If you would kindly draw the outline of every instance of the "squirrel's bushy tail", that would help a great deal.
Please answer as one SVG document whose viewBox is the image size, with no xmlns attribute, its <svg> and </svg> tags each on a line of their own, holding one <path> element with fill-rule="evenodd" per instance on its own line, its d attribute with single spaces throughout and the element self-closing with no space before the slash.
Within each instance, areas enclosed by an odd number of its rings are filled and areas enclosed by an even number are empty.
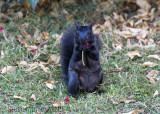
<svg viewBox="0 0 160 114">
<path fill-rule="evenodd" d="M 68 75 L 68 71 L 69 63 L 73 53 L 74 43 L 74 37 L 75 29 L 71 29 L 65 32 L 64 33 L 61 39 L 60 48 L 61 63 L 62 72 L 63 72 L 65 80 L 67 81 L 68 80 L 68 76 L 66 75 Z"/>
</svg>

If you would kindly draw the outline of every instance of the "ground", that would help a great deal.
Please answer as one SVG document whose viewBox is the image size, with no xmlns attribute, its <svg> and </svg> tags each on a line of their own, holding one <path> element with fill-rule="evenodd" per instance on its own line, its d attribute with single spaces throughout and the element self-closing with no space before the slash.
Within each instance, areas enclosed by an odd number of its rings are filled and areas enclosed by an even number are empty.
<svg viewBox="0 0 160 114">
<path fill-rule="evenodd" d="M 9 21 L 7 25 L 3 26 L 3 29 L 0 33 L 0 45 L 1 55 L 0 62 L 1 66 L 0 67 L 1 71 L 0 78 L 0 108 L 1 112 L 11 112 L 15 113 L 19 112 L 34 113 L 32 112 L 41 113 L 50 113 L 54 111 L 56 113 L 107 113 L 111 114 L 114 113 L 127 113 L 133 111 L 139 111 L 143 113 L 160 113 L 160 102 L 159 94 L 154 96 L 155 90 L 160 91 L 160 82 L 159 84 L 160 73 L 156 74 L 156 80 L 155 84 L 150 81 L 146 76 L 151 70 L 160 71 L 160 63 L 159 59 L 148 58 L 149 55 L 160 55 L 159 44 L 154 47 L 144 48 L 134 48 L 130 49 L 124 46 L 127 42 L 127 40 L 123 41 L 123 45 L 122 49 L 118 50 L 112 46 L 113 40 L 109 40 L 114 37 L 114 34 L 110 35 L 111 31 L 107 30 L 100 33 L 103 41 L 108 46 L 103 46 L 101 53 L 101 65 L 104 72 L 104 77 L 102 87 L 101 87 L 105 92 L 100 94 L 97 91 L 90 93 L 83 92 L 78 94 L 78 99 L 73 98 L 67 93 L 66 86 L 62 79 L 61 67 L 54 62 L 53 61 L 46 65 L 44 65 L 45 68 L 48 67 L 50 72 L 46 71 L 45 73 L 44 69 L 39 67 L 35 69 L 27 70 L 31 66 L 25 67 L 19 64 L 20 61 L 25 61 L 29 64 L 39 61 L 39 62 L 46 62 L 49 60 L 50 56 L 59 53 L 59 42 L 54 35 L 57 34 L 56 33 L 60 35 L 64 29 L 56 28 L 57 24 L 50 25 L 49 21 L 53 19 L 53 18 L 46 16 L 40 17 L 36 15 L 33 15 L 28 18 L 22 19 L 24 18 Z M 49 33 L 49 38 L 37 40 L 37 38 L 33 39 L 29 41 L 24 41 L 29 45 L 34 45 L 36 41 L 42 43 L 46 41 L 48 42 L 44 44 L 48 47 L 44 49 L 44 46 L 38 48 L 40 51 L 41 55 L 34 59 L 35 54 L 34 49 L 29 50 L 24 44 L 17 39 L 18 37 L 22 36 L 20 30 L 26 30 L 29 35 L 34 36 L 37 30 L 41 34 L 45 32 Z M 130 52 L 135 50 L 139 51 L 140 56 L 134 56 L 133 59 L 129 58 L 126 54 Z M 15 70 L 11 72 L 2 73 L 2 69 L 7 66 L 14 66 Z M 51 89 L 46 86 L 46 81 L 52 81 L 56 82 L 56 88 Z M 157 64 L 154 67 L 142 66 L 143 62 L 151 61 Z M 73 24 L 73 22 L 69 22 L 71 23 L 59 24 L 59 26 L 63 26 L 63 28 L 67 28 L 68 24 Z M 17 25 L 21 25 L 27 23 L 30 25 L 25 25 L 25 29 L 20 27 L 19 30 Z M 62 103 L 59 107 L 52 106 L 55 102 Z M 158 39 L 154 42 L 157 43 L 158 42 L 159 34 L 156 34 L 153 39 Z M 13 96 L 20 96 L 27 99 L 16 98 Z M 32 101 L 31 96 L 33 93 L 35 97 Z M 69 98 L 69 102 L 65 100 L 67 96 Z M 4 56 L 2 57 L 2 52 L 3 50 Z M 112 29 L 117 29 L 116 27 Z M 40 35 L 35 36 L 39 37 Z"/>
</svg>

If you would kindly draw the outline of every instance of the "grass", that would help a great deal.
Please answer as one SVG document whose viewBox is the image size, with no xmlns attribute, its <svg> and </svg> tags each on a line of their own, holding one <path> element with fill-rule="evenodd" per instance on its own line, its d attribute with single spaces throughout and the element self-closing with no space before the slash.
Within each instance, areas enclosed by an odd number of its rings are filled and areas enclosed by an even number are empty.
<svg viewBox="0 0 160 114">
<path fill-rule="evenodd" d="M 62 31 L 57 29 L 55 25 L 49 25 L 53 22 L 47 23 L 51 19 L 48 17 L 43 17 L 40 22 L 36 21 L 37 17 L 33 15 L 33 17 L 27 19 L 23 19 L 10 21 L 8 25 L 5 26 L 5 29 L 8 41 L 4 39 L 2 32 L 0 34 L 0 50 L 5 52 L 5 58 L 0 59 L 0 69 L 6 66 L 17 66 L 16 70 L 10 73 L 4 74 L 0 74 L 0 111 L 8 113 L 15 113 L 19 112 L 30 113 L 36 112 L 37 113 L 52 113 L 50 112 L 59 113 L 106 113 L 110 114 L 117 113 L 124 113 L 129 112 L 133 110 L 138 110 L 143 109 L 146 111 L 143 113 L 159 113 L 160 111 L 159 94 L 157 97 L 153 97 L 153 95 L 156 90 L 160 91 L 160 85 L 159 80 L 156 81 L 156 85 L 151 84 L 149 80 L 145 77 L 148 72 L 152 70 L 160 70 L 160 65 L 158 60 L 148 59 L 147 56 L 153 54 L 159 54 L 158 49 L 160 48 L 158 47 L 151 49 L 146 50 L 144 49 L 139 50 L 143 57 L 137 57 L 132 60 L 128 59 L 125 55 L 126 53 L 132 51 L 125 48 L 120 51 L 110 51 L 109 49 L 103 48 L 101 55 L 101 64 L 104 72 L 103 89 L 106 91 L 100 95 L 97 91 L 92 93 L 79 93 L 79 98 L 75 99 L 67 94 L 66 87 L 62 79 L 62 75 L 60 67 L 56 67 L 53 63 L 48 66 L 51 70 L 50 74 L 45 73 L 45 72 L 38 68 L 38 69 L 30 71 L 26 71 L 26 68 L 20 67 L 16 65 L 18 61 L 23 60 L 30 62 L 32 61 L 34 55 L 30 52 L 27 57 L 27 51 L 25 47 L 16 41 L 16 37 L 20 34 L 17 28 L 17 25 L 20 25 L 26 22 L 30 24 L 26 31 L 32 35 L 33 35 L 35 31 L 34 27 L 38 28 L 41 32 L 48 31 L 51 35 L 55 33 L 61 33 Z M 50 54 L 54 54 L 59 52 L 59 45 L 53 45 L 56 39 L 50 38 L 47 44 L 47 52 Z M 51 90 L 45 86 L 45 82 L 48 80 L 54 80 L 58 81 L 56 89 Z M 65 106 L 60 107 L 58 108 L 54 107 L 47 108 L 52 104 L 57 101 L 62 103 L 66 97 L 69 97 L 70 102 L 65 102 Z M 152 68 L 148 67 L 142 67 L 139 65 L 149 60 L 159 64 L 159 65 Z M 49 57 L 43 54 L 35 61 L 47 61 Z M 27 102 L 22 100 L 13 98 L 14 95 L 19 95 L 26 98 Z M 33 101 L 29 101 L 32 94 L 35 94 L 37 100 Z M 122 71 L 116 72 L 110 72 L 117 69 L 117 66 L 123 68 Z M 123 102 L 121 99 L 132 100 L 132 102 L 128 103 Z M 21 105 L 27 106 L 29 108 L 23 109 Z M 116 105 L 113 104 L 112 101 L 116 102 L 121 101 Z M 160 73 L 159 73 L 157 77 L 160 77 Z M 106 56 L 107 52 L 109 54 Z M 64 25 L 64 27 L 68 25 Z M 32 42 L 29 43 L 32 44 Z"/>
</svg>

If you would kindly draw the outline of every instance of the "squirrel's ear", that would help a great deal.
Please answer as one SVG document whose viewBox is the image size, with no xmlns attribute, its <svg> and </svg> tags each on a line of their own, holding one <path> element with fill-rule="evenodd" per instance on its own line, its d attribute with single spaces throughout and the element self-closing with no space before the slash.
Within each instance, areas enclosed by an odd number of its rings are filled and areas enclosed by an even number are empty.
<svg viewBox="0 0 160 114">
<path fill-rule="evenodd" d="M 77 22 L 76 20 L 75 23 L 76 29 L 80 28 L 79 27 L 78 23 Z"/>
<path fill-rule="evenodd" d="M 89 28 L 92 29 L 93 23 L 93 21 L 91 21 L 89 25 Z"/>
</svg>

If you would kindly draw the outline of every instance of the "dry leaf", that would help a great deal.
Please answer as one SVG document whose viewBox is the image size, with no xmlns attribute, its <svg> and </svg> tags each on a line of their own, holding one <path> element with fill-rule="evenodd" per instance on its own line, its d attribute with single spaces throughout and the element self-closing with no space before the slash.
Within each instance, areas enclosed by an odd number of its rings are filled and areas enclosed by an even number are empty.
<svg viewBox="0 0 160 114">
<path fill-rule="evenodd" d="M 139 35 L 140 34 L 141 34 L 141 38 L 145 38 L 149 33 L 147 29 L 131 28 L 132 27 L 124 27 L 122 31 L 118 30 L 115 30 L 114 33 L 115 33 L 122 37 L 127 39 L 128 38 L 135 37 Z"/>
<path fill-rule="evenodd" d="M 154 97 L 158 95 L 159 94 L 158 90 L 156 90 L 153 96 Z"/>
<path fill-rule="evenodd" d="M 22 61 L 18 62 L 18 64 L 24 66 L 24 67 L 28 67 L 28 63 L 25 61 Z"/>
<path fill-rule="evenodd" d="M 118 72 L 122 70 L 124 68 L 121 67 L 119 68 L 118 68 L 114 70 L 109 71 L 109 73 Z"/>
<path fill-rule="evenodd" d="M 34 57 L 33 56 L 33 60 L 37 59 L 40 55 L 41 54 L 38 50 L 38 48 L 35 53 L 36 53 Z"/>
<path fill-rule="evenodd" d="M 32 94 L 30 98 L 36 100 L 35 94 Z"/>
<path fill-rule="evenodd" d="M 120 101 L 128 104 L 129 103 L 133 101 L 134 100 L 130 100 L 122 99 Z"/>
<path fill-rule="evenodd" d="M 26 70 L 29 71 L 30 71 L 39 67 L 39 63 L 37 62 L 33 62 L 35 63 L 29 64 L 30 68 Z"/>
<path fill-rule="evenodd" d="M 114 101 L 111 99 L 109 100 L 115 105 L 119 104 L 119 100 L 118 102 Z"/>
<path fill-rule="evenodd" d="M 16 68 L 13 66 L 7 66 L 3 68 L 1 73 L 3 74 L 6 73 L 14 71 L 16 71 Z"/>
<path fill-rule="evenodd" d="M 59 107 L 64 106 L 64 102 L 56 102 L 51 106 L 55 107 Z"/>
<path fill-rule="evenodd" d="M 22 108 L 25 109 L 29 107 L 29 106 L 22 105 Z"/>
<path fill-rule="evenodd" d="M 140 66 L 144 66 L 153 67 L 158 65 L 158 64 L 148 61 L 149 62 L 145 62 Z"/>
<path fill-rule="evenodd" d="M 33 50 L 37 50 L 39 48 L 36 46 L 26 46 L 27 50 L 29 51 Z"/>
<path fill-rule="evenodd" d="M 56 82 L 54 81 L 47 81 L 45 82 L 47 87 L 50 89 L 56 88 Z"/>
<path fill-rule="evenodd" d="M 49 73 L 50 73 L 50 69 L 49 68 L 44 66 L 42 62 L 40 62 L 39 65 L 43 70 L 44 72 Z"/>
<path fill-rule="evenodd" d="M 36 41 L 40 41 L 42 37 L 42 35 L 38 29 L 36 27 L 36 30 L 33 36 L 33 39 Z"/>
<path fill-rule="evenodd" d="M 115 48 L 117 50 L 121 50 L 123 46 L 121 42 L 119 42 L 115 37 L 113 38 L 112 47 Z"/>
<path fill-rule="evenodd" d="M 47 63 L 53 62 L 58 65 L 60 62 L 60 57 L 59 53 L 55 54 L 54 54 L 50 56 L 50 58 Z"/>
<path fill-rule="evenodd" d="M 139 50 L 135 50 L 137 51 L 132 51 L 127 53 L 126 55 L 131 59 L 132 59 L 136 56 L 141 57 L 140 53 L 139 55 Z"/>
<path fill-rule="evenodd" d="M 43 33 L 43 38 L 44 40 L 48 40 L 50 38 L 50 34 L 46 32 Z"/>
<path fill-rule="evenodd" d="M 17 38 L 17 39 L 20 43 L 24 45 L 24 47 L 27 47 L 27 43 L 20 37 Z"/>
<path fill-rule="evenodd" d="M 4 53 L 5 52 L 1 51 L 1 58 L 4 58 Z"/>
<path fill-rule="evenodd" d="M 45 65 L 49 63 L 40 62 L 39 60 L 39 62 L 35 62 L 31 64 L 29 64 L 30 68 L 26 70 L 29 71 L 33 70 L 39 67 L 41 67 L 41 70 L 42 68 L 44 72 L 49 73 L 50 73 L 50 69 L 49 68 L 44 66 Z"/>
<path fill-rule="evenodd" d="M 148 78 L 152 84 L 155 84 L 155 77 L 158 75 L 159 71 L 155 70 L 153 70 L 149 72 L 146 76 L 146 78 Z"/>
<path fill-rule="evenodd" d="M 140 110 L 134 110 L 130 112 L 126 113 L 122 113 L 125 114 L 137 114 L 141 112 L 141 113 L 144 112 L 144 109 Z"/>
<path fill-rule="evenodd" d="M 150 58 L 160 60 L 160 57 L 157 55 L 149 55 L 148 58 Z"/>
<path fill-rule="evenodd" d="M 136 3 L 139 7 L 147 12 L 149 11 L 151 7 L 147 0 L 136 0 Z"/>
<path fill-rule="evenodd" d="M 22 98 L 24 97 L 14 95 L 13 98 L 18 99 L 20 99 L 24 101 L 27 101 L 26 98 Z"/>
</svg>

